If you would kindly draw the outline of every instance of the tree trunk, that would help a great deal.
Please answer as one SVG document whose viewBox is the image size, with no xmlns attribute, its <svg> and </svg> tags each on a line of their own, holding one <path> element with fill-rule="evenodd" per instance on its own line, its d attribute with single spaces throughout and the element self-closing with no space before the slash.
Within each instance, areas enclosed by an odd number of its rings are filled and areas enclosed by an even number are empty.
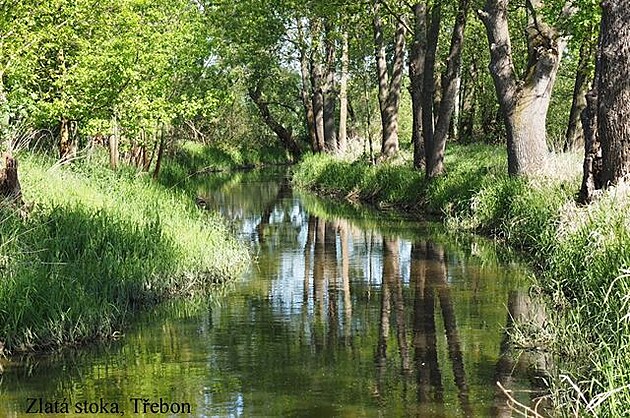
<svg viewBox="0 0 630 418">
<path fill-rule="evenodd" d="M 116 117 L 112 117 L 112 130 L 113 132 L 109 139 L 109 146 L 110 168 L 116 170 L 118 166 L 119 160 L 119 137 L 120 139 L 119 126 L 118 121 Z"/>
<path fill-rule="evenodd" d="M 524 80 L 517 80 L 513 63 L 507 15 L 508 0 L 487 0 L 483 10 L 479 12 L 487 32 L 491 56 L 490 68 L 506 127 L 508 159 L 508 174 L 513 175 L 529 175 L 540 171 L 544 168 L 548 151 L 546 141 L 546 117 L 552 91 L 561 57 L 566 41 L 558 35 L 557 30 L 543 22 L 541 14 L 537 14 L 540 6 L 539 1 L 527 0 L 529 14 L 527 31 L 528 51 L 528 62 Z"/>
<path fill-rule="evenodd" d="M 315 128 L 315 120 L 313 108 L 313 102 L 312 98 L 313 90 L 310 80 L 309 70 L 310 64 L 304 37 L 305 37 L 300 19 L 298 19 L 297 23 L 299 42 L 300 67 L 301 71 L 301 80 L 302 84 L 300 93 L 305 113 L 305 116 L 310 145 L 313 152 L 319 152 Z"/>
<path fill-rule="evenodd" d="M 434 100 L 436 87 L 435 82 L 435 63 L 439 32 L 441 17 L 441 3 L 436 1 L 431 10 L 431 17 L 426 38 L 427 46 L 425 58 L 423 78 L 422 115 L 422 125 L 425 156 L 425 165 L 427 165 L 430 158 L 433 147 L 434 125 Z"/>
<path fill-rule="evenodd" d="M 0 201 L 7 201 L 11 203 L 16 203 L 21 206 L 23 204 L 22 199 L 21 187 L 18 176 L 18 165 L 17 160 L 13 158 L 11 154 L 7 153 L 4 156 L 4 167 L 0 169 Z"/>
<path fill-rule="evenodd" d="M 600 70 L 598 84 L 598 138 L 601 144 L 602 154 L 602 182 L 604 186 L 615 184 L 630 172 L 630 24 L 630 1 L 626 0 L 613 1 L 607 0 L 602 3 L 602 22 L 601 26 L 602 36 L 600 54 Z"/>
<path fill-rule="evenodd" d="M 320 53 L 318 53 L 318 45 L 321 32 L 321 22 L 314 18 L 311 22 L 311 35 L 313 43 L 310 60 L 311 64 L 310 70 L 312 90 L 312 103 L 314 118 L 314 126 L 317 144 L 317 148 L 319 152 L 324 151 L 325 147 L 324 109 L 323 78 L 323 73 L 322 66 L 320 62 Z"/>
<path fill-rule="evenodd" d="M 563 149 L 566 152 L 580 146 L 584 139 L 580 116 L 586 105 L 586 94 L 588 90 L 589 82 L 589 78 L 591 74 L 591 62 L 593 61 L 594 49 L 594 44 L 591 35 L 586 35 L 580 47 L 578 67 L 576 72 L 572 103 L 567 130 L 565 136 L 565 141 Z"/>
<path fill-rule="evenodd" d="M 76 147 L 73 143 L 73 137 L 71 134 L 71 121 L 62 116 L 60 123 L 60 133 L 59 150 L 60 160 L 65 161 L 70 160 L 76 156 Z"/>
<path fill-rule="evenodd" d="M 594 76 L 591 90 L 588 91 L 585 97 L 586 105 L 580 116 L 582 125 L 585 145 L 585 156 L 583 164 L 583 178 L 578 198 L 578 202 L 584 204 L 590 203 L 596 190 L 602 189 L 604 185 L 602 182 L 602 157 L 601 146 L 598 136 L 598 85 L 600 77 L 601 67 L 601 59 L 603 28 L 603 18 L 600 22 L 599 40 L 597 44 Z"/>
<path fill-rule="evenodd" d="M 339 130 L 337 148 L 340 153 L 345 153 L 347 145 L 347 130 L 348 108 L 348 96 L 347 92 L 348 88 L 348 67 L 349 63 L 348 50 L 348 36 L 347 32 L 344 32 L 342 42 L 341 72 L 340 85 L 340 92 L 339 96 L 340 100 L 339 125 Z"/>
<path fill-rule="evenodd" d="M 158 151 L 156 161 L 156 163 L 153 174 L 153 180 L 158 180 L 164 153 L 166 146 L 164 127 L 161 127 L 160 132 L 160 139 Z"/>
<path fill-rule="evenodd" d="M 336 54 L 334 41 L 331 37 L 331 30 L 326 24 L 325 45 L 325 74 L 323 88 L 323 107 L 324 129 L 325 147 L 327 152 L 332 153 L 336 152 L 337 148 L 337 131 L 335 117 L 336 98 L 335 87 L 335 56 Z"/>
<path fill-rule="evenodd" d="M 312 66 L 311 77 L 313 88 L 312 105 L 314 117 L 314 127 L 318 151 L 320 152 L 325 149 L 325 138 L 324 115 L 324 98 L 322 88 L 322 77 L 320 64 L 312 62 Z"/>
<path fill-rule="evenodd" d="M 464 79 L 462 94 L 462 109 L 461 116 L 459 120 L 460 128 L 459 126 L 460 138 L 464 138 L 468 141 L 472 140 L 474 131 L 474 122 L 476 111 L 476 98 L 478 74 L 477 57 L 473 56 L 467 75 Z"/>
<path fill-rule="evenodd" d="M 296 160 L 301 156 L 301 151 L 293 136 L 290 128 L 288 129 L 283 126 L 272 116 L 267 103 L 262 100 L 260 89 L 260 85 L 253 89 L 249 88 L 249 95 L 252 100 L 258 109 L 264 122 L 277 136 L 284 147 Z"/>
<path fill-rule="evenodd" d="M 380 2 L 376 0 L 374 6 L 374 14 L 373 23 L 375 47 L 376 62 L 379 84 L 379 102 L 381 114 L 382 128 L 382 145 L 381 152 L 383 157 L 387 158 L 396 154 L 399 148 L 398 131 L 398 114 L 404 59 L 405 37 L 405 25 L 401 22 L 397 23 L 395 34 L 394 56 L 392 65 L 391 80 L 389 79 L 383 35 L 379 13 L 380 6 Z"/>
<path fill-rule="evenodd" d="M 460 0 L 456 19 L 452 34 L 449 54 L 447 58 L 447 66 L 445 72 L 442 77 L 442 96 L 440 102 L 437 121 L 429 155 L 427 159 L 427 169 L 426 173 L 427 177 L 432 178 L 442 174 L 444 170 L 443 164 L 445 148 L 452 116 L 455 108 L 455 102 L 458 92 L 459 70 L 461 66 L 464 35 L 469 3 L 468 0 Z"/>
<path fill-rule="evenodd" d="M 413 5 L 414 25 L 414 32 L 413 41 L 409 53 L 409 67 L 410 91 L 412 102 L 412 134 L 413 156 L 413 165 L 415 169 L 420 170 L 425 163 L 425 153 L 422 130 L 422 124 L 423 118 L 422 113 L 423 79 L 427 41 L 426 37 L 427 13 L 425 1 L 421 1 Z"/>
</svg>

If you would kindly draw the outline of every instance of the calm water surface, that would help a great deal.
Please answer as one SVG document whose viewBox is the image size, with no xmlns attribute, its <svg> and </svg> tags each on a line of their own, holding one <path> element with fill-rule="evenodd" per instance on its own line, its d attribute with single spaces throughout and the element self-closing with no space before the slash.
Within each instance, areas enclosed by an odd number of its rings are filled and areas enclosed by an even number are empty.
<svg viewBox="0 0 630 418">
<path fill-rule="evenodd" d="M 334 417 L 410 416 L 425 417 L 512 416 L 496 380 L 515 392 L 521 401 L 528 402 L 537 395 L 530 370 L 541 367 L 540 361 L 511 353 L 504 334 L 514 318 L 528 319 L 532 314 L 527 295 L 526 270 L 516 262 L 500 261 L 489 244 L 469 238 L 455 242 L 433 225 L 409 222 L 338 207 L 292 192 L 282 176 L 257 173 L 210 177 L 200 191 L 210 209 L 218 210 L 231 221 L 235 232 L 256 256 L 256 262 L 240 280 L 217 290 L 211 297 L 169 303 L 139 317 L 119 341 L 53 354 L 10 359 L 0 377 L 0 417 L 24 417 L 32 397 L 53 413 L 44 416 L 96 416 L 106 416 L 154 416 L 165 403 L 170 411 L 162 416 L 235 417 Z M 54 412 L 62 410 L 64 401 L 68 403 L 68 414 Z M 112 403 L 116 403 L 119 414 L 112 414 Z M 173 413 L 190 408 L 191 414 Z"/>
</svg>

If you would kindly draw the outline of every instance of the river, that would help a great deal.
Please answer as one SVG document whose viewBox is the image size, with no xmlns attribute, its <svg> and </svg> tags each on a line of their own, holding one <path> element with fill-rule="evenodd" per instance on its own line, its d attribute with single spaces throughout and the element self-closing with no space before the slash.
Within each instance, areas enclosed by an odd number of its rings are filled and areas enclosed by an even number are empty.
<svg viewBox="0 0 630 418">
<path fill-rule="evenodd" d="M 218 287 L 211 296 L 169 302 L 138 316 L 119 340 L 42 355 L 30 355 L 10 359 L 0 377 L 0 417 L 22 417 L 40 409 L 48 416 L 165 416 L 223 417 L 407 417 L 500 417 L 512 415 L 497 380 L 527 405 L 540 394 L 536 381 L 542 360 L 511 350 L 505 333 L 516 317 L 525 322 L 537 320 L 527 295 L 529 272 L 524 265 L 495 249 L 491 243 L 480 238 L 448 236 L 437 224 L 413 221 L 330 203 L 292 191 L 286 178 L 279 173 L 256 172 L 209 176 L 199 188 L 207 209 L 220 211 L 230 222 L 235 233 L 255 256 L 255 262 L 240 280 Z"/>
</svg>

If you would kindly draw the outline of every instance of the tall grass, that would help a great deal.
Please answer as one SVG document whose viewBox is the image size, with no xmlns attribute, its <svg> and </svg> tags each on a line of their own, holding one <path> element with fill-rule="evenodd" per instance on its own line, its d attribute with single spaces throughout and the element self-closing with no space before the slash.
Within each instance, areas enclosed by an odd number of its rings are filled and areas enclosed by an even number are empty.
<svg viewBox="0 0 630 418">
<path fill-rule="evenodd" d="M 236 242 L 218 216 L 198 210 L 190 197 L 181 192 L 168 190 L 129 169 L 116 172 L 79 163 L 69 167 L 52 167 L 49 160 L 26 154 L 21 157 L 21 182 L 26 201 L 35 204 L 28 217 L 24 220 L 10 208 L 0 209 L 0 339 L 8 351 L 36 349 L 109 336 L 119 331 L 134 310 L 175 294 L 188 294 L 217 282 L 235 277 L 247 262 L 248 254 Z"/>
<path fill-rule="evenodd" d="M 558 368 L 552 371 L 551 387 L 558 415 L 630 416 L 630 288 L 630 187 L 622 185 L 610 190 L 596 202 L 586 207 L 578 207 L 573 200 L 579 186 L 581 164 L 579 155 L 559 155 L 551 158 L 549 171 L 533 178 L 517 180 L 506 175 L 504 150 L 476 145 L 472 146 L 451 146 L 446 156 L 446 175 L 429 182 L 411 169 L 410 163 L 378 166 L 342 161 L 329 156 L 310 156 L 295 169 L 294 183 L 299 187 L 338 198 L 355 197 L 359 200 L 372 203 L 387 203 L 401 209 L 438 213 L 449 227 L 456 230 L 469 230 L 493 236 L 518 249 L 525 250 L 540 269 L 537 281 L 547 296 L 553 312 L 551 335 L 555 335 L 554 350 L 558 355 Z"/>
</svg>

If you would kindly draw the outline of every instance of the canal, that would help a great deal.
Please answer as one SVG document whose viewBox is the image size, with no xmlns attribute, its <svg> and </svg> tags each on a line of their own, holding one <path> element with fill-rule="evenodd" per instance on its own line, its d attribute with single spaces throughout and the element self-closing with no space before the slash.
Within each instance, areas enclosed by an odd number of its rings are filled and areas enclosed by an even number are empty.
<svg viewBox="0 0 630 418">
<path fill-rule="evenodd" d="M 52 353 L 11 358 L 0 378 L 0 417 L 32 416 L 26 412 L 41 411 L 47 416 L 155 416 L 236 417 L 383 417 L 406 416 L 429 417 L 495 417 L 512 415 L 498 381 L 526 405 L 539 395 L 537 377 L 546 359 L 512 349 L 506 334 L 516 322 L 529 323 L 543 320 L 528 295 L 528 270 L 523 264 L 493 247 L 492 242 L 468 236 L 453 237 L 431 222 L 420 222 L 335 204 L 293 191 L 284 173 L 253 172 L 211 176 L 203 181 L 198 193 L 203 207 L 221 212 L 256 260 L 239 281 L 217 286 L 210 296 L 167 302 L 153 311 L 140 314 L 118 340 Z"/>
</svg>

